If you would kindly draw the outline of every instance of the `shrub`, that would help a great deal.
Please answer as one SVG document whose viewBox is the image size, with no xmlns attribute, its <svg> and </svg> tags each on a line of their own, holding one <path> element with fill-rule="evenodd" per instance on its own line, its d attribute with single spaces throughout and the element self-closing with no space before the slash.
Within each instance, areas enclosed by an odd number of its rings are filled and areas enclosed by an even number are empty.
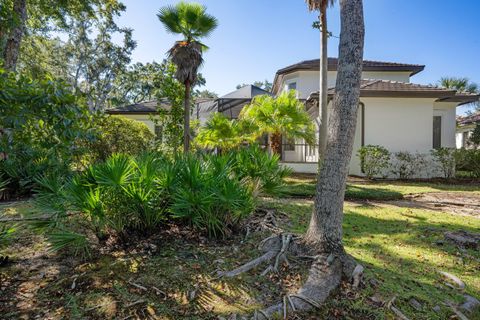
<svg viewBox="0 0 480 320">
<path fill-rule="evenodd" d="M 97 119 L 97 138 L 89 144 L 89 151 L 94 161 L 104 161 L 115 153 L 121 153 L 131 155 L 138 155 L 148 150 L 152 145 L 154 139 L 154 135 L 144 123 L 123 117 L 119 116 L 107 116 Z"/>
<path fill-rule="evenodd" d="M 182 156 L 172 160 L 155 153 L 147 153 L 136 157 L 120 154 L 113 155 L 104 162 L 90 166 L 85 172 L 77 174 L 68 180 L 56 175 L 39 177 L 37 183 L 35 206 L 40 215 L 48 216 L 49 220 L 35 226 L 46 233 L 54 249 L 60 249 L 67 246 L 74 247 L 79 251 L 86 252 L 89 244 L 110 234 L 114 234 L 124 238 L 132 231 L 153 231 L 169 218 L 190 224 L 209 235 L 215 237 L 227 235 L 242 219 L 253 211 L 254 203 L 251 189 L 237 176 L 233 173 L 233 162 L 230 156 L 211 156 L 197 157 L 190 155 Z"/>
<path fill-rule="evenodd" d="M 365 174 L 367 178 L 371 179 L 380 175 L 384 174 L 385 170 L 390 164 L 390 152 L 385 148 L 381 146 L 377 145 L 368 145 L 361 147 L 358 151 L 358 155 L 361 161 L 362 170 Z"/>
<path fill-rule="evenodd" d="M 272 195 L 280 193 L 279 192 L 284 183 L 284 178 L 291 174 L 291 169 L 280 165 L 280 158 L 278 154 L 271 155 L 264 151 L 257 145 L 253 145 L 248 147 L 243 148 L 236 152 L 232 152 L 231 155 L 235 163 L 233 169 L 236 175 L 241 179 L 247 179 L 252 185 L 256 187 L 258 193 L 263 193 Z"/>
<path fill-rule="evenodd" d="M 480 177 L 480 149 L 462 149 L 455 150 L 454 154 L 455 160 L 456 170 L 461 171 L 466 171 L 470 173 L 475 177 Z"/>
<path fill-rule="evenodd" d="M 202 159 L 187 155 L 177 160 L 175 165 L 177 173 L 172 201 L 169 211 L 174 218 L 183 220 L 202 230 L 206 230 L 210 236 L 218 237 L 227 235 L 241 220 L 252 212 L 254 207 L 252 192 L 250 188 L 245 187 L 241 180 L 232 175 L 232 164 L 230 158 L 226 156 L 207 156 Z"/>
<path fill-rule="evenodd" d="M 448 148 L 442 147 L 442 148 L 431 150 L 431 154 L 436 162 L 438 167 L 443 174 L 444 178 L 449 179 L 453 177 L 455 172 L 455 148 Z"/>
<path fill-rule="evenodd" d="M 422 171 L 426 166 L 427 162 L 425 158 L 425 155 L 417 153 L 413 154 L 408 152 L 395 152 L 394 155 L 394 159 L 392 173 L 396 174 L 400 179 L 407 179 L 411 178 Z"/>
<path fill-rule="evenodd" d="M 81 147 L 83 141 L 92 139 L 92 116 L 87 107 L 72 91 L 65 83 L 48 78 L 33 80 L 23 75 L 7 74 L 0 70 L 0 148 L 0 173 L 10 180 L 6 190 L 12 193 L 29 193 L 34 186 L 35 177 L 40 173 L 53 172 L 62 172 L 66 173 L 71 170 L 77 160 L 84 151 Z"/>
</svg>

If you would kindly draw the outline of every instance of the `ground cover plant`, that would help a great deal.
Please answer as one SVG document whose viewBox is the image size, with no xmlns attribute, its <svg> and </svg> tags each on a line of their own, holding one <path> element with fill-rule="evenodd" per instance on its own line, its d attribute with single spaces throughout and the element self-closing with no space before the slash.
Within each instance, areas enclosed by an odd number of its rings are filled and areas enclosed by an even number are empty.
<svg viewBox="0 0 480 320">
<path fill-rule="evenodd" d="M 153 152 L 133 156 L 122 154 L 114 154 L 105 161 L 91 165 L 83 172 L 75 174 L 71 178 L 53 174 L 42 176 L 36 179 L 35 200 L 36 213 L 32 214 L 33 226 L 47 235 L 54 249 L 70 247 L 84 254 L 88 254 L 90 249 L 103 240 L 107 240 L 113 236 L 122 240 L 128 239 L 131 234 L 148 234 L 171 222 L 192 226 L 211 237 L 221 238 L 231 234 L 245 217 L 249 216 L 254 211 L 256 195 L 276 192 L 283 183 L 283 179 L 290 171 L 280 166 L 278 156 L 271 156 L 263 152 L 257 145 L 220 156 L 212 155 L 182 155 L 172 158 Z"/>
</svg>

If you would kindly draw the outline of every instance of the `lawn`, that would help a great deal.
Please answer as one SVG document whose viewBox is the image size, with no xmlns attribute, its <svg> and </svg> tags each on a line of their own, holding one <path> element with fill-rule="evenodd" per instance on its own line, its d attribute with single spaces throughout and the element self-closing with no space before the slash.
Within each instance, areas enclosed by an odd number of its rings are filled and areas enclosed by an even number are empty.
<svg viewBox="0 0 480 320">
<path fill-rule="evenodd" d="M 23 316 L 47 318 L 98 319 L 148 318 L 155 319 L 214 319 L 234 313 L 250 313 L 261 306 L 277 302 L 287 293 L 295 292 L 305 279 L 309 262 L 292 260 L 291 267 L 276 275 L 260 276 L 263 267 L 233 279 L 217 279 L 215 270 L 229 270 L 259 255 L 256 246 L 267 233 L 252 233 L 246 238 L 243 232 L 221 241 L 210 240 L 188 230 L 173 227 L 144 239 L 132 238 L 130 242 L 122 245 L 113 244 L 88 261 L 83 261 L 66 253 L 53 253 L 48 250 L 45 239 L 26 230 L 17 233 L 11 246 L 0 252 L 9 255 L 13 262 L 0 268 L 0 308 L 3 312 L 0 318 L 11 319 Z M 445 285 L 438 271 L 445 271 L 457 276 L 466 283 L 466 293 L 478 298 L 480 294 L 480 252 L 472 250 L 461 250 L 443 240 L 444 231 L 463 230 L 477 232 L 480 228 L 480 219 L 421 208 L 402 207 L 393 202 L 347 202 L 345 208 L 344 234 L 347 251 L 366 267 L 366 281 L 360 291 L 342 290 L 321 309 L 301 318 L 306 319 L 330 318 L 341 319 L 392 319 L 393 315 L 382 303 L 396 297 L 395 305 L 411 319 L 447 319 L 454 313 L 442 303 L 447 300 L 458 302 L 463 299 L 460 292 Z M 287 231 L 301 234 L 305 231 L 313 203 L 309 198 L 262 198 L 260 206 L 276 209 L 280 225 Z M 420 184 L 368 184 L 352 183 L 350 189 L 363 188 L 357 192 L 378 194 L 378 190 L 403 194 L 420 192 L 459 191 L 475 194 L 465 186 L 455 186 Z M 11 217 L 18 217 L 30 209 L 29 201 L 0 205 L 0 209 Z M 422 306 L 416 311 L 409 302 L 413 298 Z M 480 319 L 479 313 L 469 319 Z M 289 189 L 296 182 L 290 181 Z M 438 305 L 439 311 L 432 310 Z"/>
<path fill-rule="evenodd" d="M 345 197 L 349 200 L 396 200 L 404 198 L 407 195 L 429 193 L 448 191 L 449 192 L 463 192 L 467 191 L 476 194 L 480 194 L 480 184 L 476 183 L 452 184 L 444 182 L 393 181 L 368 181 L 356 178 L 351 178 L 348 182 Z M 287 185 L 281 189 L 281 195 L 285 196 L 306 198 L 311 197 L 315 194 L 315 185 L 316 181 L 314 177 L 310 175 L 296 175 L 286 179 Z"/>
</svg>

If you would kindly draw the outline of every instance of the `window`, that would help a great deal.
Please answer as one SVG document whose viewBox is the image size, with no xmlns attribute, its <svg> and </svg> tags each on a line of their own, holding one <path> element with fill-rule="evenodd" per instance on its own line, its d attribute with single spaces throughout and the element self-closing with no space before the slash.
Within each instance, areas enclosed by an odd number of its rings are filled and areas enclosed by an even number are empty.
<svg viewBox="0 0 480 320">
<path fill-rule="evenodd" d="M 441 148 L 441 143 L 442 123 L 442 117 L 440 116 L 434 116 L 433 119 L 433 149 L 437 149 Z"/>
<path fill-rule="evenodd" d="M 158 125 L 155 125 L 154 130 L 154 132 L 156 140 L 161 141 L 162 139 L 162 133 L 163 129 L 162 126 Z"/>
<path fill-rule="evenodd" d="M 297 89 L 297 85 L 296 82 L 291 82 L 287 84 L 287 90 L 295 90 Z"/>
</svg>

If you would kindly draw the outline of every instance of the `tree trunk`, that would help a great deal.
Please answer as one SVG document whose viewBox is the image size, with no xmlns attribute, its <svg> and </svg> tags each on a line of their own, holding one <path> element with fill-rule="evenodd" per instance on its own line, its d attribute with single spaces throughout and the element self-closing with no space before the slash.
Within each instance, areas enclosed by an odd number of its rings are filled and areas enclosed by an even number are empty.
<svg viewBox="0 0 480 320">
<path fill-rule="evenodd" d="M 191 84 L 189 80 L 185 80 L 185 88 L 184 109 L 184 153 L 188 153 L 190 149 L 190 96 Z"/>
<path fill-rule="evenodd" d="M 321 5 L 320 12 L 321 48 L 320 71 L 319 113 L 319 144 L 318 148 L 319 156 L 319 166 L 322 165 L 325 155 L 327 141 L 328 127 L 328 81 L 328 52 L 327 48 L 328 42 L 327 16 L 326 15 L 328 1 L 323 1 Z"/>
<path fill-rule="evenodd" d="M 15 26 L 11 29 L 6 42 L 5 47 L 3 52 L 4 64 L 5 69 L 11 71 L 15 71 L 18 59 L 20 48 L 22 38 L 24 34 L 25 25 L 27 17 L 26 4 L 26 0 L 15 0 L 13 7 L 14 14 L 17 19 Z"/>
<path fill-rule="evenodd" d="M 340 253 L 344 252 L 342 239 L 343 204 L 349 163 L 352 153 L 358 108 L 363 57 L 364 35 L 363 8 L 361 0 L 340 0 L 341 30 L 339 48 L 338 70 L 336 84 L 336 90 L 333 102 L 333 106 L 329 121 L 327 146 L 324 160 L 317 183 L 314 209 L 306 236 L 307 243 L 314 245 L 325 253 Z"/>
<path fill-rule="evenodd" d="M 270 136 L 270 147 L 272 151 L 272 154 L 281 155 L 281 145 L 282 137 L 280 133 L 272 133 Z"/>
</svg>

